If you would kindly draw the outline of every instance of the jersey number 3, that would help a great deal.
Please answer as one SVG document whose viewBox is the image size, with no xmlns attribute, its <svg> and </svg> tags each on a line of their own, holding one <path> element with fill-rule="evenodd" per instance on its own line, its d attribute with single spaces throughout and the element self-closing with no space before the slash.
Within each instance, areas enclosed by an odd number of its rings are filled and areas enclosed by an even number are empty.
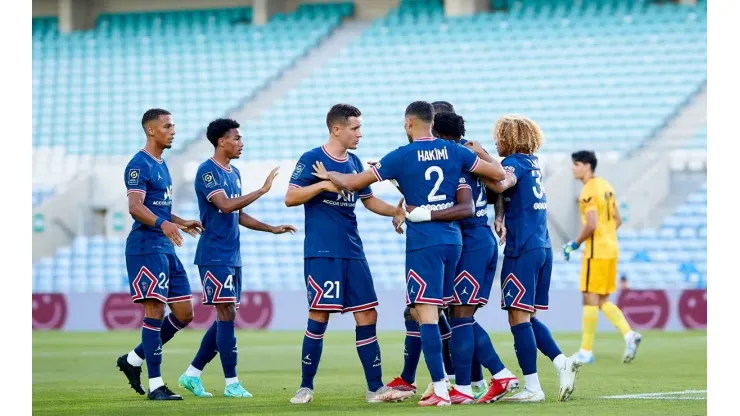
<svg viewBox="0 0 740 416">
<path fill-rule="evenodd" d="M 535 184 L 537 186 L 533 186 L 532 189 L 534 194 L 537 199 L 541 199 L 545 194 L 545 191 L 541 181 L 541 172 L 536 170 L 532 171 L 531 171 L 533 178 L 534 176 Z"/>
</svg>

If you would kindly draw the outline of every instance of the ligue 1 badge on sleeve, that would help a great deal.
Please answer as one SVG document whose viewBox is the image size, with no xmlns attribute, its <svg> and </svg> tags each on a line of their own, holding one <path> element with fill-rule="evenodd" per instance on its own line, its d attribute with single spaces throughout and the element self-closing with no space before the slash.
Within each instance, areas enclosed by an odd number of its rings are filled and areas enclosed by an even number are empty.
<svg viewBox="0 0 740 416">
<path fill-rule="evenodd" d="M 139 181 L 140 174 L 140 170 L 138 169 L 130 169 L 128 175 L 128 184 L 131 185 L 138 185 Z"/>
<path fill-rule="evenodd" d="M 208 172 L 202 175 L 204 184 L 207 188 L 211 188 L 217 185 L 213 174 L 214 173 Z"/>
</svg>

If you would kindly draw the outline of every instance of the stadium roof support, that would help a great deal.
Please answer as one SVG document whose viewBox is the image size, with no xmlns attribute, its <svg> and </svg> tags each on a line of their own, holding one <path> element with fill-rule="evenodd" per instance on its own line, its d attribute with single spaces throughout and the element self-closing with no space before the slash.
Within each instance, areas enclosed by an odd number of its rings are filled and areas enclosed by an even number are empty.
<svg viewBox="0 0 740 416">
<path fill-rule="evenodd" d="M 491 2 L 487 0 L 444 0 L 444 6 L 445 16 L 449 17 L 470 15 L 482 12 L 490 11 L 491 6 Z"/>
<path fill-rule="evenodd" d="M 262 25 L 267 24 L 271 16 L 277 13 L 286 11 L 286 4 L 285 0 L 253 0 L 253 19 L 252 23 L 256 25 Z"/>
<path fill-rule="evenodd" d="M 76 30 L 85 30 L 92 29 L 95 25 L 95 21 L 100 8 L 94 0 L 58 0 L 59 25 L 61 32 L 66 33 Z"/>
</svg>

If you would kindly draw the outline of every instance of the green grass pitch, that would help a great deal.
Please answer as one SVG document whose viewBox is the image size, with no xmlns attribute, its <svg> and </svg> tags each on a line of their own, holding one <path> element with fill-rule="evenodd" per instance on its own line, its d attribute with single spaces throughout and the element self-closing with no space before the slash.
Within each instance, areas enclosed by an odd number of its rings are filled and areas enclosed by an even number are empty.
<svg viewBox="0 0 740 416">
<path fill-rule="evenodd" d="M 244 386 L 255 396 L 251 399 L 222 398 L 224 383 L 218 356 L 204 371 L 203 378 L 206 388 L 214 394 L 214 398 L 196 398 L 177 384 L 178 377 L 186 369 L 199 345 L 203 331 L 183 331 L 164 347 L 162 372 L 166 383 L 185 398 L 180 402 L 151 402 L 131 390 L 115 366 L 116 358 L 131 349 L 139 340 L 139 332 L 81 333 L 59 332 L 33 332 L 33 415 L 156 415 L 323 414 L 424 414 L 447 413 L 521 415 L 530 412 L 543 415 L 581 415 L 642 414 L 699 415 L 707 413 L 706 393 L 700 392 L 682 394 L 643 396 L 639 398 L 602 398 L 606 396 L 638 395 L 694 390 L 707 391 L 707 332 L 666 333 L 660 332 L 644 332 L 642 345 L 635 361 L 627 365 L 620 362 L 623 345 L 621 337 L 614 333 L 598 333 L 595 345 L 596 362 L 581 369 L 577 379 L 576 390 L 570 401 L 562 403 L 556 401 L 558 383 L 556 372 L 549 360 L 540 354 L 538 369 L 547 398 L 545 403 L 501 403 L 434 409 L 417 407 L 419 394 L 402 403 L 367 404 L 364 400 L 366 387 L 362 370 L 354 345 L 354 332 L 332 332 L 330 327 L 324 340 L 324 350 L 316 382 L 314 402 L 303 407 L 287 403 L 299 385 L 302 332 L 238 331 L 239 355 L 238 374 Z M 398 374 L 402 368 L 403 334 L 399 332 L 380 332 L 385 383 Z M 511 334 L 493 334 L 494 344 L 506 366 L 523 379 L 514 354 Z M 567 355 L 577 351 L 580 341 L 580 333 L 560 333 L 554 335 Z M 430 379 L 422 358 L 417 376 L 417 384 L 422 391 Z"/>
</svg>

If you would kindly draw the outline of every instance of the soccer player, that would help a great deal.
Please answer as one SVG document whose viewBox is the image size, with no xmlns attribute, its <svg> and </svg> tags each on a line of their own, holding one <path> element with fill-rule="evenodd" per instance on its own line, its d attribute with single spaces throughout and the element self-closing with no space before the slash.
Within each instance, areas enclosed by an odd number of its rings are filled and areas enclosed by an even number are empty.
<svg viewBox="0 0 740 416">
<path fill-rule="evenodd" d="M 388 386 L 398 390 L 416 392 L 416 388 L 414 384 L 416 372 L 421 354 L 421 342 L 419 332 L 418 316 L 413 308 L 406 306 L 403 315 L 407 331 L 404 344 L 404 365 L 401 375 L 389 382 Z M 449 379 L 454 379 L 454 371 L 449 348 L 449 340 L 451 336 L 451 329 L 447 317 L 448 308 L 441 308 L 438 323 L 442 339 L 443 348 L 442 353 L 445 372 L 448 389 L 451 388 Z M 454 113 L 454 108 L 451 103 L 444 101 L 436 101 L 431 103 L 435 114 L 446 112 Z M 430 383 L 422 395 L 422 400 L 429 397 L 434 393 L 433 383 Z M 440 137 L 432 125 L 432 137 Z M 394 226 L 398 232 L 400 224 L 394 221 Z M 370 162 L 373 166 L 374 162 Z"/>
<path fill-rule="evenodd" d="M 183 246 L 180 229 L 193 236 L 201 233 L 204 229 L 199 221 L 181 219 L 171 213 L 172 199 L 172 182 L 168 168 L 162 157 L 163 150 L 171 148 L 175 133 L 175 125 L 170 112 L 162 109 L 150 109 L 144 113 L 141 123 L 147 138 L 145 147 L 136 154 L 126 166 L 124 180 L 127 188 L 129 212 L 135 220 L 126 242 L 125 256 L 132 300 L 144 306 L 145 316 L 142 327 L 141 344 L 129 353 L 118 358 L 117 366 L 126 376 L 132 388 L 141 395 L 145 394 L 140 378 L 142 363 L 146 360 L 149 380 L 148 398 L 152 400 L 182 400 L 181 396 L 174 393 L 165 385 L 161 377 L 162 347 L 181 329 L 191 322 L 193 315 L 190 286 L 184 267 L 175 253 L 174 246 Z M 171 312 L 164 320 L 165 304 L 169 305 Z"/>
<path fill-rule="evenodd" d="M 449 347 L 449 343 L 452 331 L 449 322 L 449 306 L 440 310 L 439 324 L 443 345 L 443 356 L 445 372 L 449 380 L 454 380 L 454 368 Z M 431 103 L 435 114 L 444 113 L 455 113 L 454 105 L 446 101 L 436 101 Z M 433 393 L 433 385 L 430 383 L 423 395 L 427 397 Z M 433 124 L 432 129 L 433 137 L 440 137 Z M 413 314 L 413 309 L 407 307 L 406 309 Z M 419 355 L 422 350 L 419 344 Z M 480 370 L 480 364 L 477 364 L 477 365 Z M 403 317 L 407 317 L 406 312 Z M 416 362 L 418 365 L 418 357 Z M 416 332 L 419 332 L 417 327 Z M 418 328 L 418 321 L 416 324 Z"/>
<path fill-rule="evenodd" d="M 459 220 L 463 241 L 461 258 L 457 265 L 451 312 L 452 338 L 450 343 L 453 363 L 456 370 L 456 383 L 450 392 L 451 404 L 471 404 L 476 402 L 471 384 L 472 367 L 482 361 L 493 375 L 491 387 L 480 396 L 478 403 L 495 402 L 517 388 L 519 383 L 516 377 L 504 366 L 496 352 L 486 331 L 474 320 L 473 316 L 477 309 L 486 305 L 492 288 L 498 257 L 497 245 L 487 219 L 488 194 L 484 183 L 476 176 L 467 172 L 463 172 L 459 183 L 470 191 L 468 197 L 474 201 L 475 216 Z M 435 113 L 433 129 L 436 137 L 464 144 L 475 144 L 462 139 L 465 133 L 464 120 L 461 116 L 450 112 Z M 414 374 L 413 369 L 410 373 L 408 360 L 405 360 L 404 372 L 388 385 L 394 388 L 408 390 L 413 388 L 413 380 L 409 381 L 403 378 Z M 487 160 L 494 160 L 484 151 L 479 155 Z M 409 344 L 407 339 L 405 356 L 409 355 Z M 422 399 L 431 395 L 433 392 L 423 394 Z"/>
<path fill-rule="evenodd" d="M 462 171 L 470 171 L 494 181 L 504 179 L 504 172 L 500 165 L 480 160 L 474 153 L 460 145 L 449 141 L 435 139 L 432 135 L 432 128 L 434 113 L 432 105 L 422 101 L 412 102 L 406 109 L 404 126 L 410 143 L 389 153 L 368 171 L 355 174 L 328 172 L 318 162 L 314 167 L 316 177 L 329 179 L 341 189 L 355 191 L 366 187 L 377 181 L 396 180 L 409 206 L 423 208 L 419 210 L 413 210 L 406 216 L 421 223 L 409 222 L 406 235 L 407 305 L 413 305 L 420 321 L 420 337 L 425 360 L 434 384 L 434 394 L 418 403 L 422 406 L 447 406 L 451 403 L 445 380 L 442 355 L 442 342 L 438 324 L 438 309 L 451 299 L 455 270 L 461 251 L 462 239 L 459 227 L 455 220 L 473 215 L 472 205 L 461 204 L 455 207 L 455 199 Z M 439 210 L 456 207 L 443 213 Z"/>
<path fill-rule="evenodd" d="M 502 163 L 506 172 L 506 179 L 500 182 L 485 182 L 493 191 L 503 194 L 505 205 L 506 242 L 501 277 L 501 307 L 508 311 L 509 321 L 514 339 L 516 356 L 524 375 L 525 388 L 516 394 L 502 399 L 508 401 L 531 402 L 545 401 L 545 395 L 541 388 L 537 372 L 537 348 L 552 360 L 560 376 L 559 401 L 566 401 L 572 394 L 579 365 L 574 358 L 568 358 L 562 353 L 545 324 L 535 317 L 535 309 L 544 310 L 548 309 L 548 299 L 552 265 L 552 252 L 547 223 L 546 207 L 547 201 L 542 182 L 538 158 L 534 155 L 542 146 L 545 138 L 536 123 L 526 117 L 514 116 L 504 116 L 495 123 L 494 136 L 499 155 L 505 158 Z"/>
<path fill-rule="evenodd" d="M 290 225 L 269 226 L 242 212 L 245 208 L 270 190 L 278 168 L 273 169 L 260 189 L 242 196 L 241 175 L 237 167 L 230 164 L 231 160 L 239 158 L 244 146 L 238 122 L 230 119 L 216 119 L 208 125 L 206 136 L 214 147 L 214 155 L 199 166 L 194 183 L 201 218 L 205 231 L 199 240 L 194 261 L 199 267 L 203 291 L 202 304 L 216 306 L 217 319 L 206 332 L 196 355 L 188 369 L 179 379 L 180 384 L 198 397 L 212 396 L 203 386 L 200 376 L 206 364 L 219 353 L 225 380 L 224 397 L 253 397 L 241 384 L 236 374 L 238 349 L 235 328 L 236 307 L 239 303 L 242 290 L 242 262 L 240 254 L 240 225 L 249 229 L 277 234 L 294 233 L 296 228 Z"/>
<path fill-rule="evenodd" d="M 323 348 L 323 337 L 327 328 L 330 312 L 352 312 L 356 321 L 356 348 L 365 373 L 368 388 L 365 399 L 372 403 L 403 400 L 412 394 L 399 392 L 386 387 L 382 381 L 381 353 L 376 334 L 377 313 L 375 308 L 378 304 L 370 271 L 359 235 L 354 211 L 357 199 L 361 199 L 366 208 L 379 215 L 403 219 L 405 215 L 404 207 L 390 205 L 374 196 L 369 185 L 350 192 L 343 191 L 327 180 L 321 180 L 311 173 L 311 166 L 319 162 L 333 170 L 350 174 L 364 171 L 359 157 L 347 151 L 356 149 L 361 137 L 361 112 L 355 106 L 338 104 L 330 109 L 325 120 L 330 135 L 326 144 L 302 154 L 290 179 L 289 188 L 285 197 L 285 204 L 289 207 L 304 205 L 305 214 L 304 270 L 309 307 L 307 328 L 304 336 L 302 352 L 302 379 L 300 388 L 290 402 L 296 404 L 310 403 L 313 399 L 314 382 Z"/>
<path fill-rule="evenodd" d="M 563 249 L 566 260 L 570 259 L 571 252 L 579 248 L 581 244 L 586 243 L 584 251 L 579 289 L 583 294 L 582 342 L 580 351 L 575 356 L 579 362 L 586 364 L 594 362 L 593 343 L 598 322 L 598 314 L 599 308 L 611 323 L 620 331 L 626 343 L 626 347 L 622 359 L 623 363 L 630 363 L 635 357 L 642 338 L 640 334 L 632 330 L 621 311 L 616 305 L 609 301 L 609 296 L 616 291 L 618 251 L 617 230 L 622 222 L 617 203 L 614 189 L 604 178 L 595 176 L 597 161 L 595 152 L 583 150 L 572 154 L 574 176 L 584 184 L 579 199 L 579 206 L 583 228 L 576 239 L 567 243 Z"/>
<path fill-rule="evenodd" d="M 439 324 L 443 339 L 443 355 L 446 372 L 450 380 L 454 381 L 455 376 L 449 348 L 449 339 L 451 335 L 451 329 L 448 322 L 449 316 L 449 308 L 444 308 L 444 316 L 440 316 Z M 474 356 L 472 366 L 472 382 L 473 388 L 479 391 L 486 391 L 488 387 L 483 376 L 482 365 Z M 432 105 L 436 115 L 444 112 L 455 113 L 454 105 L 446 101 L 434 101 Z M 503 208 L 503 200 L 499 197 L 491 199 L 491 203 L 495 202 Z M 433 125 L 432 130 L 434 137 L 440 137 Z M 459 143 L 465 144 L 466 140 L 462 137 Z M 425 394 L 431 394 L 431 390 L 428 388 Z M 505 227 L 500 228 L 505 232 Z"/>
</svg>

